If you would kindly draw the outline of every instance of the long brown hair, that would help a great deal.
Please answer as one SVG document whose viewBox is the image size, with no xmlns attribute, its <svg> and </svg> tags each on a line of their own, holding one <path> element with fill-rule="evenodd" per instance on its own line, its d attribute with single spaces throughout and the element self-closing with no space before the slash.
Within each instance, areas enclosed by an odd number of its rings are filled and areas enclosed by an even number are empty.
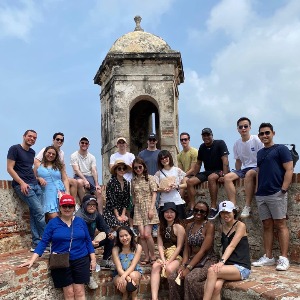
<svg viewBox="0 0 300 300">
<path fill-rule="evenodd" d="M 160 222 L 159 225 L 159 233 L 161 237 L 165 236 L 166 230 L 166 229 L 168 226 L 166 219 L 164 217 L 164 212 L 160 212 L 159 217 Z M 179 213 L 175 212 L 175 218 L 173 224 L 178 224 L 182 225 L 182 224 L 178 216 L 178 214 Z"/>
<path fill-rule="evenodd" d="M 134 159 L 132 163 L 132 167 L 134 175 L 137 175 L 134 169 L 134 164 L 137 163 L 135 164 L 140 164 L 144 167 L 142 168 L 144 169 L 142 174 L 145 176 L 145 180 L 147 181 L 149 180 L 148 176 L 148 172 L 147 167 L 144 161 L 144 160 L 139 157 L 138 157 Z"/>
<path fill-rule="evenodd" d="M 50 163 L 46 157 L 46 154 L 49 149 L 53 149 L 55 151 L 56 155 L 55 159 L 51 162 L 52 164 L 52 168 L 55 170 L 59 170 L 60 172 L 63 168 L 63 166 L 60 160 L 59 154 L 55 147 L 53 146 L 49 146 L 47 147 L 46 147 L 43 153 L 42 163 L 41 161 L 41 163 L 45 166 L 43 167 L 47 167 Z"/>
</svg>

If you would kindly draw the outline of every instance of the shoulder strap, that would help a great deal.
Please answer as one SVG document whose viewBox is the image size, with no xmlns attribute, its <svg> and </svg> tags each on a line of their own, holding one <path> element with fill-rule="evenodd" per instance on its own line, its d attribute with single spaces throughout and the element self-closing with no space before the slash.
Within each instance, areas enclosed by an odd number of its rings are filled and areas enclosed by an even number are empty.
<svg viewBox="0 0 300 300">
<path fill-rule="evenodd" d="M 278 149 L 276 148 L 280 145 L 276 144 L 275 144 L 273 149 L 270 150 L 262 159 L 260 163 L 260 166 L 262 164 L 267 156 L 276 149 Z"/>
<path fill-rule="evenodd" d="M 166 178 L 167 176 L 161 169 L 160 171 Z"/>
<path fill-rule="evenodd" d="M 235 226 L 238 221 L 239 220 L 236 220 L 226 235 L 226 237 L 228 237 L 234 226 Z"/>
</svg>

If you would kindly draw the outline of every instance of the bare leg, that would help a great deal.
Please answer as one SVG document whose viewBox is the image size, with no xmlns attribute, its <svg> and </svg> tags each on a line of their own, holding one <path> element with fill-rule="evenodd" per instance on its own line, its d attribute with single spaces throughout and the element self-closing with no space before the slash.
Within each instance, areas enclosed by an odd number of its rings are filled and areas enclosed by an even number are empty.
<svg viewBox="0 0 300 300">
<path fill-rule="evenodd" d="M 286 223 L 286 219 L 277 219 L 275 220 L 274 221 L 274 227 L 277 228 L 278 232 L 278 237 L 282 256 L 287 257 L 288 253 L 289 241 L 289 231 Z"/>
<path fill-rule="evenodd" d="M 188 196 L 190 207 L 194 207 L 195 205 L 195 198 L 196 192 L 194 186 L 199 184 L 202 182 L 195 176 L 190 178 L 187 181 L 187 190 Z"/>
<path fill-rule="evenodd" d="M 245 186 L 245 189 L 246 201 L 245 205 L 249 207 L 251 206 L 251 203 L 254 193 L 257 172 L 254 170 L 250 170 L 246 173 L 244 182 Z"/>
<path fill-rule="evenodd" d="M 70 193 L 76 200 L 77 194 L 77 180 L 73 178 L 68 178 L 70 187 Z"/>
<path fill-rule="evenodd" d="M 264 247 L 266 254 L 266 255 L 268 258 L 272 258 L 273 257 L 272 254 L 273 238 L 274 234 L 274 224 L 273 219 L 269 218 L 270 219 L 263 220 L 263 231 Z"/>
<path fill-rule="evenodd" d="M 147 244 L 147 246 L 151 260 L 155 260 L 156 259 L 155 254 L 155 248 L 154 241 L 152 235 L 152 225 L 146 225 L 144 228 L 144 234 Z"/>
<path fill-rule="evenodd" d="M 72 283 L 71 285 L 67 286 L 68 287 L 63 287 L 63 291 L 64 297 L 65 300 L 74 300 L 75 298 L 73 287 Z"/>
<path fill-rule="evenodd" d="M 158 293 L 160 282 L 160 274 L 162 269 L 160 264 L 157 262 L 155 262 L 152 267 L 151 276 L 151 290 L 152 300 L 158 300 Z"/>
<path fill-rule="evenodd" d="M 103 214 L 103 206 L 102 195 L 101 190 L 96 190 L 96 195 L 98 206 L 98 212 L 101 214 Z"/>
<path fill-rule="evenodd" d="M 149 261 L 150 259 L 149 255 L 149 251 L 145 235 L 145 230 L 144 226 L 141 225 L 139 226 L 138 227 L 140 235 L 140 243 L 144 252 L 145 256 L 144 261 Z"/>
<path fill-rule="evenodd" d="M 208 186 L 211 199 L 211 207 L 213 208 L 217 208 L 217 203 L 218 185 L 217 187 L 219 176 L 217 174 L 213 173 L 212 174 L 208 176 Z"/>
<path fill-rule="evenodd" d="M 82 200 L 85 194 L 84 181 L 81 179 L 77 179 L 77 190 L 79 198 L 80 198 L 80 202 L 82 202 Z"/>
<path fill-rule="evenodd" d="M 73 284 L 73 288 L 75 296 L 75 299 L 78 300 L 84 300 L 86 299 L 85 296 L 84 284 Z"/>
<path fill-rule="evenodd" d="M 236 204 L 236 190 L 234 185 L 234 181 L 238 179 L 239 177 L 238 175 L 233 172 L 229 173 L 224 176 L 224 185 L 229 202 L 230 201 L 234 203 L 235 206 Z"/>
</svg>

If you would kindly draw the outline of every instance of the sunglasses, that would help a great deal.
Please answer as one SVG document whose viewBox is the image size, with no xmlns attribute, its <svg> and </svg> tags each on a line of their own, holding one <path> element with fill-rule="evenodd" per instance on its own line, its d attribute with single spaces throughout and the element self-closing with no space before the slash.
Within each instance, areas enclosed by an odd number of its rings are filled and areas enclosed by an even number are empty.
<svg viewBox="0 0 300 300">
<path fill-rule="evenodd" d="M 59 142 L 64 142 L 64 139 L 56 138 L 54 139 Z"/>
<path fill-rule="evenodd" d="M 194 214 L 198 214 L 198 213 L 202 214 L 206 214 L 208 212 L 206 210 L 198 209 L 193 209 Z"/>
<path fill-rule="evenodd" d="M 266 131 L 262 132 L 258 132 L 260 133 L 257 135 L 262 136 L 266 135 L 267 136 L 271 134 L 271 131 Z"/>
<path fill-rule="evenodd" d="M 81 141 L 80 143 L 84 145 L 88 145 L 89 143 L 90 142 L 85 142 Z"/>
<path fill-rule="evenodd" d="M 151 138 L 149 139 L 148 140 L 148 141 L 153 142 L 157 141 L 155 140 L 157 139 Z"/>
<path fill-rule="evenodd" d="M 181 142 L 185 142 L 188 141 L 188 138 L 184 138 L 180 139 Z"/>
<path fill-rule="evenodd" d="M 165 157 L 161 157 L 160 160 L 161 161 L 166 160 L 164 159 L 169 159 L 169 157 L 167 156 L 163 156 Z"/>
<path fill-rule="evenodd" d="M 76 206 L 72 205 L 62 205 L 61 207 L 64 209 L 72 209 Z"/>
<path fill-rule="evenodd" d="M 118 141 L 117 144 L 125 144 L 125 141 L 121 140 L 122 141 Z"/>
<path fill-rule="evenodd" d="M 117 170 L 120 171 L 126 171 L 127 169 L 126 165 L 125 167 L 117 167 Z"/>
<path fill-rule="evenodd" d="M 142 170 L 143 168 L 143 166 L 134 166 L 134 170 Z"/>
<path fill-rule="evenodd" d="M 208 137 L 212 134 L 209 133 L 205 133 L 201 135 L 204 137 Z"/>
<path fill-rule="evenodd" d="M 238 129 L 240 129 L 240 130 L 244 128 L 245 129 L 246 129 L 250 126 L 248 125 L 240 125 L 239 124 Z"/>
</svg>

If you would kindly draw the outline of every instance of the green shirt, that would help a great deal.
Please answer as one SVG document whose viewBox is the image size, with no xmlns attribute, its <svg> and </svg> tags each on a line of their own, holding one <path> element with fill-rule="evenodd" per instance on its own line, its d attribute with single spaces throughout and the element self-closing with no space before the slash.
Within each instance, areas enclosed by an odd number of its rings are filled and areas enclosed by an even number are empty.
<svg viewBox="0 0 300 300">
<path fill-rule="evenodd" d="M 186 172 L 191 169 L 191 164 L 197 162 L 198 150 L 195 148 L 191 147 L 187 152 L 183 151 L 180 152 L 177 156 L 178 164 L 181 164 L 183 168 L 183 171 Z"/>
</svg>

